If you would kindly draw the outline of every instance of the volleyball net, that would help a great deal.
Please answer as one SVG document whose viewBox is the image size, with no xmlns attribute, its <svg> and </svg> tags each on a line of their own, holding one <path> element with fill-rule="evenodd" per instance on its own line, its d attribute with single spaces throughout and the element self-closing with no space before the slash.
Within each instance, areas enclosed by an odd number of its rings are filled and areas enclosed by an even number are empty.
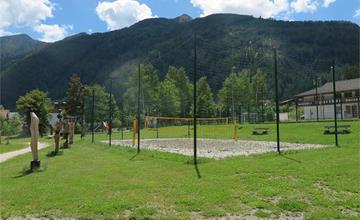
<svg viewBox="0 0 360 220">
<path fill-rule="evenodd" d="M 194 119 L 189 117 L 175 117 L 153 116 L 143 116 L 140 126 L 142 127 L 141 139 L 173 138 L 192 138 L 194 134 Z M 197 126 L 197 138 L 216 139 L 232 139 L 237 140 L 238 137 L 237 132 L 238 129 L 237 124 L 237 120 L 233 120 L 228 117 L 213 117 L 209 118 L 197 118 L 196 124 Z M 136 144 L 137 128 L 133 129 L 133 144 Z M 133 124 L 135 127 L 137 124 L 137 120 L 135 117 Z"/>
</svg>

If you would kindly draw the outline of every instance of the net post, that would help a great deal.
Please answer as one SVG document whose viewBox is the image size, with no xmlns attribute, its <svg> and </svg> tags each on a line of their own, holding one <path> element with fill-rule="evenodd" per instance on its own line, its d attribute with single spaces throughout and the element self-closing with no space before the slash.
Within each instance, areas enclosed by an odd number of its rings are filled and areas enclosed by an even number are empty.
<svg viewBox="0 0 360 220">
<path fill-rule="evenodd" d="M 233 138 L 236 142 L 238 137 L 237 136 L 238 125 L 237 124 L 237 120 L 236 116 L 234 116 L 233 125 L 234 128 L 233 133 L 234 131 L 233 136 Z"/>
<path fill-rule="evenodd" d="M 92 143 L 94 143 L 94 120 L 95 104 L 95 91 L 93 88 L 92 93 L 92 102 L 91 117 L 91 127 L 92 139 Z"/>
<path fill-rule="evenodd" d="M 148 124 L 147 120 L 148 120 L 147 116 L 144 116 L 144 129 L 148 128 Z"/>
<path fill-rule="evenodd" d="M 132 146 L 135 146 L 136 134 L 137 130 L 137 126 L 138 122 L 136 118 L 136 117 L 135 115 L 133 122 L 133 127 L 132 142 Z"/>
<path fill-rule="evenodd" d="M 336 85 L 335 68 L 335 62 L 333 59 L 332 64 L 332 70 L 333 86 L 333 95 L 334 111 L 334 117 L 335 133 L 335 142 L 336 146 L 340 146 L 338 144 L 338 139 L 337 122 L 337 118 L 336 103 L 337 105 L 336 100 Z"/>
<path fill-rule="evenodd" d="M 140 123 L 141 119 L 140 110 L 140 101 L 141 85 L 141 64 L 139 64 L 138 67 L 138 92 L 137 115 L 137 131 L 138 135 L 137 140 L 138 141 L 137 146 L 137 151 L 139 154 L 140 150 Z"/>
<path fill-rule="evenodd" d="M 110 85 L 109 100 L 109 117 L 108 128 L 109 142 L 109 146 L 111 146 L 112 140 L 112 81 L 110 81 Z"/>
<path fill-rule="evenodd" d="M 193 151 L 194 155 L 194 164 L 197 165 L 197 105 L 196 101 L 197 97 L 196 90 L 197 90 L 196 86 L 197 76 L 197 57 L 196 38 L 196 31 L 194 34 L 194 53 L 193 74 L 193 125 L 194 129 L 193 136 L 194 146 Z"/>
<path fill-rule="evenodd" d="M 280 136 L 279 125 L 280 121 L 279 116 L 279 105 L 278 88 L 278 79 L 277 62 L 277 51 L 275 47 L 274 50 L 274 65 L 275 83 L 275 93 L 276 111 L 276 121 L 277 139 L 277 151 L 280 155 Z"/>
<path fill-rule="evenodd" d="M 123 133 L 124 129 L 122 125 L 121 130 L 121 137 L 122 141 L 124 138 L 124 134 Z"/>
<path fill-rule="evenodd" d="M 159 123 L 158 119 L 156 117 L 156 128 L 157 134 L 157 138 L 159 138 L 159 127 L 158 123 Z"/>
<path fill-rule="evenodd" d="M 191 124 L 190 120 L 187 120 L 188 128 L 188 138 L 190 138 L 190 124 Z"/>
</svg>

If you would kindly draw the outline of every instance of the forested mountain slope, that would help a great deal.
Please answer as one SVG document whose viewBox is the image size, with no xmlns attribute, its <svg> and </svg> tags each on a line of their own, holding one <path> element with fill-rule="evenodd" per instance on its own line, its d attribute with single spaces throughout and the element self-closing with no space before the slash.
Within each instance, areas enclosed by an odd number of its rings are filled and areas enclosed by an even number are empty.
<svg viewBox="0 0 360 220">
<path fill-rule="evenodd" d="M 258 67 L 267 74 L 269 85 L 268 97 L 272 97 L 273 71 L 273 46 L 278 47 L 279 73 L 281 98 L 285 98 L 310 88 L 314 77 L 321 76 L 325 80 L 330 80 L 330 64 L 335 59 L 340 78 L 350 78 L 358 76 L 359 54 L 359 26 L 349 22 L 291 22 L 257 18 L 247 16 L 228 14 L 215 14 L 203 18 L 191 19 L 185 16 L 175 19 L 154 18 L 142 21 L 128 28 L 105 33 L 98 33 L 90 35 L 80 34 L 48 45 L 2 70 L 1 75 L 2 103 L 9 108 L 13 108 L 18 97 L 30 90 L 36 88 L 49 92 L 50 97 L 57 99 L 64 97 L 69 76 L 75 73 L 79 75 L 85 84 L 99 83 L 105 85 L 112 77 L 116 93 L 116 98 L 120 99 L 129 75 L 135 71 L 136 63 L 152 63 L 159 71 L 160 78 L 164 77 L 169 65 L 185 68 L 190 77 L 193 71 L 193 61 L 194 33 L 196 32 L 198 59 L 198 76 L 206 76 L 213 90 L 217 91 L 231 71 L 238 71 L 244 68 L 250 68 L 253 74 Z"/>
<path fill-rule="evenodd" d="M 10 63 L 15 62 L 30 52 L 34 50 L 39 49 L 46 45 L 46 43 L 39 41 L 33 39 L 27 35 L 23 34 L 18 34 L 20 35 L 16 35 L 0 37 L 1 68 L 6 68 Z"/>
</svg>

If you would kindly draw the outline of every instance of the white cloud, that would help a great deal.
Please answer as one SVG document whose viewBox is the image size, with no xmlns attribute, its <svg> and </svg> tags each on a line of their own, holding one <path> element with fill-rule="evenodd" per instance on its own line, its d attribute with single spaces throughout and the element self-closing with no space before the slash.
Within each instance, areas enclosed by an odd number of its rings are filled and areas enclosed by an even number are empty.
<svg viewBox="0 0 360 220">
<path fill-rule="evenodd" d="M 327 8 L 328 7 L 337 0 L 324 0 L 323 5 L 323 7 Z"/>
<path fill-rule="evenodd" d="M 273 17 L 279 14 L 279 13 L 287 11 L 289 7 L 288 0 L 220 0 L 191 0 L 192 5 L 201 9 L 203 14 L 200 16 L 205 16 L 216 13 L 230 13 L 243 14 L 257 16 L 261 16 L 265 18 Z"/>
<path fill-rule="evenodd" d="M 0 0 L 0 28 L 2 29 L 8 27 L 12 25 L 25 25 L 30 26 L 39 23 L 39 22 L 48 18 L 53 17 L 53 5 L 47 0 Z"/>
<path fill-rule="evenodd" d="M 317 2 L 310 0 L 294 0 L 296 1 L 291 2 L 291 7 L 295 12 L 300 13 L 315 12 L 317 9 Z"/>
<path fill-rule="evenodd" d="M 49 0 L 0 0 L 0 35 L 8 35 L 13 34 L 6 29 L 13 27 L 17 28 L 28 27 L 32 28 L 33 30 L 42 34 L 41 40 L 52 41 L 59 40 L 65 37 L 68 32 L 66 30 L 71 30 L 70 26 L 66 26 L 64 25 L 60 26 L 56 24 L 52 25 L 47 25 L 42 23 L 47 20 L 46 19 L 54 17 L 53 12 L 55 9 L 55 5 Z M 58 36 L 56 37 L 56 33 Z"/>
<path fill-rule="evenodd" d="M 18 34 L 16 33 L 11 32 L 4 30 L 0 29 L 0 37 L 4 36 L 8 36 Z"/>
<path fill-rule="evenodd" d="M 44 35 L 41 37 L 43 38 L 39 39 L 45 42 L 52 42 L 60 40 L 66 37 L 68 33 L 68 31 L 73 29 L 73 26 L 69 25 L 64 25 L 60 26 L 56 24 L 54 25 L 40 24 L 35 27 L 34 28 L 35 31 L 40 33 Z"/>
<path fill-rule="evenodd" d="M 354 16 L 353 15 L 354 19 L 356 17 L 360 17 L 360 8 L 356 10 Z"/>
<path fill-rule="evenodd" d="M 154 17 L 150 8 L 145 4 L 141 4 L 134 0 L 116 0 L 112 2 L 99 2 L 96 8 L 96 11 L 100 19 L 106 23 L 109 30 L 113 30 L 122 28 L 127 27 L 141 20 Z"/>
</svg>

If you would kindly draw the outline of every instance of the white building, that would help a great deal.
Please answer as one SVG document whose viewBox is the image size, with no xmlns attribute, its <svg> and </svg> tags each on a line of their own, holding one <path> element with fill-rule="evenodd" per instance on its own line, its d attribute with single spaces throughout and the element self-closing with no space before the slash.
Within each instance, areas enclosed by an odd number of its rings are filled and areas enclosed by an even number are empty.
<svg viewBox="0 0 360 220">
<path fill-rule="evenodd" d="M 304 107 L 304 116 L 306 120 L 326 119 L 330 119 L 334 118 L 334 109 L 333 86 L 333 82 L 328 82 L 322 86 L 299 94 L 295 96 L 296 103 L 298 107 Z M 336 81 L 336 101 L 337 105 L 336 107 L 337 117 L 342 119 L 345 118 L 360 118 L 360 102 L 359 97 L 360 85 L 360 78 L 355 79 L 339 81 Z"/>
</svg>

